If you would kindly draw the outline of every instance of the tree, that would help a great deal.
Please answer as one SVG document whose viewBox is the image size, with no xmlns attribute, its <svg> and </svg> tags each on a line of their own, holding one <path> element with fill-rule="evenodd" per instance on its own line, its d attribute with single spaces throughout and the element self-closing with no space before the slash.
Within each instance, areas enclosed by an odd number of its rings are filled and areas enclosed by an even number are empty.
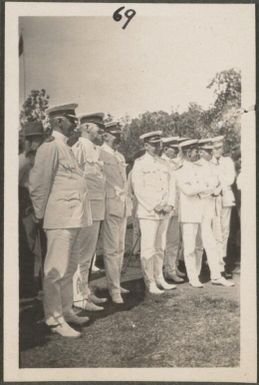
<svg viewBox="0 0 259 385">
<path fill-rule="evenodd" d="M 45 119 L 46 115 L 45 116 L 45 111 L 48 107 L 49 101 L 49 95 L 46 94 L 46 90 L 44 89 L 40 89 L 42 90 L 32 90 L 30 94 L 27 98 L 23 104 L 20 114 L 20 120 L 21 128 L 24 128 L 23 127 L 26 122 L 33 121 L 42 121 Z"/>
<path fill-rule="evenodd" d="M 225 135 L 225 149 L 228 153 L 232 147 L 240 144 L 241 120 L 240 112 L 241 104 L 241 72 L 232 68 L 233 69 L 222 71 L 216 74 L 207 87 L 213 91 L 216 98 L 213 107 L 208 112 L 208 117 L 210 114 L 210 129 L 214 135 Z"/>
</svg>

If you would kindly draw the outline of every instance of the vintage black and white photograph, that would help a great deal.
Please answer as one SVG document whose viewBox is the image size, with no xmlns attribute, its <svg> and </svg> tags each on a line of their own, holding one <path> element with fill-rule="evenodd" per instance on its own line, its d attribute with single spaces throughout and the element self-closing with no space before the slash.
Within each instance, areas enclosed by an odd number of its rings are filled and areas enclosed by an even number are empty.
<svg viewBox="0 0 259 385">
<path fill-rule="evenodd" d="M 254 382 L 256 378 L 256 326 L 255 181 L 255 99 L 254 4 L 83 4 L 27 3 L 6 3 L 6 145 L 6 182 L 9 193 L 5 207 L 13 207 L 6 223 L 5 286 L 5 300 L 6 352 L 5 372 L 8 380 L 100 380 L 125 379 Z M 18 362 L 10 360 L 12 345 Z M 6 323 L 8 316 L 13 326 Z"/>
</svg>

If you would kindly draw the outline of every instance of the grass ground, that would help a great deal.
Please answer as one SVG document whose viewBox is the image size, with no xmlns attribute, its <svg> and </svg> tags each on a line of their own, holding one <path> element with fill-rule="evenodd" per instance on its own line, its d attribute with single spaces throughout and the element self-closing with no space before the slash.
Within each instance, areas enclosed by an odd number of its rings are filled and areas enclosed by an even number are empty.
<svg viewBox="0 0 259 385">
<path fill-rule="evenodd" d="M 236 286 L 232 288 L 215 287 L 208 281 L 202 289 L 195 289 L 190 287 L 188 283 L 178 285 L 177 289 L 158 296 L 145 295 L 144 285 L 139 267 L 130 266 L 124 278 L 123 286 L 131 290 L 130 294 L 124 295 L 125 303 L 121 305 L 115 305 L 110 302 L 106 303 L 104 311 L 90 314 L 86 312 L 82 313 L 90 315 L 91 319 L 90 323 L 81 329 L 82 337 L 76 340 L 65 339 L 55 335 L 50 335 L 41 320 L 43 315 L 41 302 L 34 299 L 22 304 L 20 316 L 20 366 L 29 368 L 72 367 L 219 367 L 231 367 L 238 366 L 240 353 L 239 340 L 240 327 L 239 320 L 239 277 L 235 276 Z M 107 295 L 105 287 L 105 278 L 101 277 L 92 281 L 102 295 Z M 202 281 L 207 281 L 206 273 Z"/>
</svg>

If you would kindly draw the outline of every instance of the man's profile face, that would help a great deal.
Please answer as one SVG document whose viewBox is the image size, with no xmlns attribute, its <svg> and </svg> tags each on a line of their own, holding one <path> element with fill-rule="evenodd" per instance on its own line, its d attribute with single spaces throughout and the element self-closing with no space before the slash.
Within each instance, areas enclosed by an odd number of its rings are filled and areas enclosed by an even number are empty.
<svg viewBox="0 0 259 385">
<path fill-rule="evenodd" d="M 162 143 L 163 142 L 159 141 L 155 143 L 146 143 L 145 146 L 147 150 L 150 154 L 155 156 L 155 155 L 159 156 L 161 152 L 162 148 Z"/>
<path fill-rule="evenodd" d="M 170 147 L 165 149 L 165 153 L 170 159 L 174 159 L 176 158 L 178 154 L 178 150 L 176 148 L 172 148 Z"/>
<path fill-rule="evenodd" d="M 97 145 L 102 145 L 103 143 L 103 131 L 97 124 L 93 123 L 88 123 L 86 124 L 88 128 L 87 130 L 89 137 L 89 138 L 91 141 L 93 143 Z"/>
<path fill-rule="evenodd" d="M 211 160 L 212 156 L 212 152 L 211 151 L 207 151 L 203 149 L 200 149 L 199 152 L 200 157 L 208 161 Z"/>
<path fill-rule="evenodd" d="M 195 161 L 199 160 L 200 156 L 199 158 L 199 153 L 198 148 L 193 148 L 189 150 L 188 155 L 191 162 L 195 162 Z"/>
<path fill-rule="evenodd" d="M 215 145 L 213 149 L 213 154 L 215 157 L 216 158 L 220 158 L 222 156 L 223 152 L 223 144 L 219 145 Z"/>
<path fill-rule="evenodd" d="M 66 116 L 65 116 L 61 118 L 61 127 L 62 132 L 66 137 L 70 137 L 72 133 L 76 127 L 77 125 L 76 119 L 71 118 Z"/>
</svg>

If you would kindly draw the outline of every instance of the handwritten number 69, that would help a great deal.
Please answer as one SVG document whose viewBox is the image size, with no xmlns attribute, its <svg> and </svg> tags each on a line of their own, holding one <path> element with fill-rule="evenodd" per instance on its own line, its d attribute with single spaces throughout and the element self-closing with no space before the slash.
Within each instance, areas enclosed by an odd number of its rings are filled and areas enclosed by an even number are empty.
<svg viewBox="0 0 259 385">
<path fill-rule="evenodd" d="M 122 29 L 125 29 L 132 18 L 135 16 L 136 12 L 136 11 L 132 9 L 129 9 L 125 11 L 124 15 L 127 19 L 126 23 L 122 26 Z M 123 16 L 119 13 L 126 7 L 124 6 L 122 6 L 115 11 L 113 15 L 113 19 L 118 22 L 119 21 L 121 20 Z"/>
</svg>

